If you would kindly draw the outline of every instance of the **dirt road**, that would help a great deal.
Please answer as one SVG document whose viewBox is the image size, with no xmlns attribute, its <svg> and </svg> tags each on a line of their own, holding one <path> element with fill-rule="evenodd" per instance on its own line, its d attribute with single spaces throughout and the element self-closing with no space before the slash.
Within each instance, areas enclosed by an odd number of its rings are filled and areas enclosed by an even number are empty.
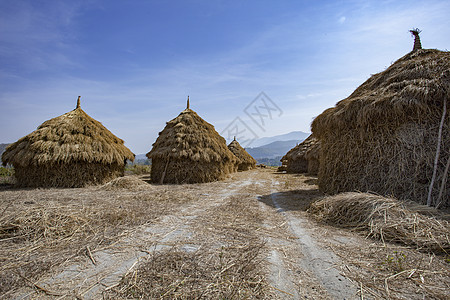
<svg viewBox="0 0 450 300">
<path fill-rule="evenodd" d="M 144 187 L 156 194 L 164 190 L 175 190 L 168 201 L 177 202 L 175 209 L 167 209 L 159 214 L 155 204 L 156 216 L 144 224 L 129 228 L 107 247 L 90 249 L 81 257 L 72 257 L 45 274 L 37 281 L 14 291 L 10 291 L 5 298 L 22 299 L 50 299 L 153 298 L 155 294 L 162 298 L 214 298 L 218 295 L 235 298 L 300 299 L 369 299 L 380 298 L 375 294 L 371 294 L 359 283 L 348 279 L 343 275 L 352 267 L 348 261 L 342 261 L 342 249 L 350 245 L 370 245 L 369 241 L 360 236 L 316 223 L 306 211 L 310 203 L 323 196 L 318 192 L 314 178 L 301 175 L 279 174 L 270 169 L 260 169 L 234 174 L 225 181 L 212 183 L 180 186 L 160 185 L 148 185 Z M 98 193 L 105 199 L 113 196 L 97 190 L 78 189 L 78 194 L 86 196 Z M 130 198 L 142 196 L 142 186 L 139 191 L 128 190 L 124 191 Z M 38 190 L 33 193 L 44 193 L 41 198 L 51 197 L 50 192 Z M 341 249 L 339 256 L 334 249 Z M 152 205 L 151 197 L 147 204 Z M 193 295 L 185 295 L 187 291 Z"/>
<path fill-rule="evenodd" d="M 123 276 L 130 273 L 140 262 L 151 254 L 176 248 L 189 252 L 195 252 L 206 244 L 216 248 L 228 244 L 230 239 L 236 239 L 236 232 L 248 230 L 248 239 L 257 239 L 264 242 L 263 259 L 259 267 L 268 285 L 267 295 L 281 299 L 355 299 L 358 288 L 340 273 L 338 257 L 330 250 L 321 245 L 320 238 L 314 229 L 315 225 L 304 212 L 310 201 L 321 196 L 310 178 L 281 174 L 276 174 L 271 170 L 256 170 L 234 174 L 227 181 L 200 185 L 190 191 L 197 200 L 180 205 L 173 214 L 164 215 L 151 223 L 130 229 L 120 240 L 105 249 L 90 252 L 87 259 L 74 262 L 68 261 L 52 273 L 43 277 L 37 283 L 41 290 L 25 288 L 14 294 L 15 299 L 77 297 L 84 299 L 101 299 L 103 293 L 116 287 Z M 236 215 L 242 214 L 242 219 Z"/>
</svg>

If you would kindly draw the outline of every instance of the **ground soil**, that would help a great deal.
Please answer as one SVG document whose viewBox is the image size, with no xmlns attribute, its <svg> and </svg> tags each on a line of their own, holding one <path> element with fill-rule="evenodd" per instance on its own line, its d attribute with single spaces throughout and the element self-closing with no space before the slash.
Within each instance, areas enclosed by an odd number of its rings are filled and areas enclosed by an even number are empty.
<svg viewBox="0 0 450 300">
<path fill-rule="evenodd" d="M 392 245 L 369 239 L 363 235 L 317 222 L 307 211 L 310 204 L 324 196 L 318 191 L 315 177 L 278 173 L 269 168 L 236 173 L 224 181 L 202 184 L 180 185 L 151 185 L 146 176 L 134 177 L 125 186 L 115 185 L 75 189 L 17 189 L 7 186 L 0 189 L 0 234 L 0 299 L 109 299 L 130 298 L 194 299 L 198 298 L 265 299 L 449 299 L 450 265 L 447 257 L 423 252 L 400 245 Z M 52 211 L 42 232 L 31 231 L 21 234 L 26 220 L 41 220 L 44 212 Z M 57 223 L 63 221 L 74 229 L 62 237 L 51 231 L 61 232 L 65 227 Z M 40 218 L 32 217 L 40 211 Z"/>
</svg>

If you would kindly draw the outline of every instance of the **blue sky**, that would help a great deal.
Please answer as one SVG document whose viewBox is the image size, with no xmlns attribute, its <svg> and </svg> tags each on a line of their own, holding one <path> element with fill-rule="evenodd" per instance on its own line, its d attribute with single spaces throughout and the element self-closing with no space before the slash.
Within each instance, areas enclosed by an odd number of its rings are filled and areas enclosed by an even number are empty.
<svg viewBox="0 0 450 300">
<path fill-rule="evenodd" d="M 422 28 L 421 38 L 423 47 L 447 50 L 450 44 L 450 1 L 248 1 L 192 0 L 179 1 L 107 0 L 0 0 L 0 143 L 12 142 L 29 133 L 46 120 L 63 114 L 75 108 L 77 96 L 81 95 L 82 108 L 120 138 L 136 154 L 147 153 L 166 122 L 177 116 L 185 107 L 188 94 L 192 108 L 221 132 L 238 117 L 257 136 L 271 136 L 297 130 L 309 131 L 312 118 L 348 95 L 372 74 L 382 71 L 413 48 L 413 39 L 407 31 L 414 27 Z M 244 111 L 262 91 L 281 109 L 260 127 Z"/>
</svg>

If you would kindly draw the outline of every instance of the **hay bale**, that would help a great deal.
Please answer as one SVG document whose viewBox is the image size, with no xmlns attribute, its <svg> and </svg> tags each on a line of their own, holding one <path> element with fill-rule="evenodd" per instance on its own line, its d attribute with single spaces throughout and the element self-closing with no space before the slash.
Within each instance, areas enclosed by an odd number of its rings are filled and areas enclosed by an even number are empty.
<svg viewBox="0 0 450 300">
<path fill-rule="evenodd" d="M 256 160 L 243 148 L 240 145 L 236 140 L 234 137 L 234 140 L 228 145 L 228 149 L 236 156 L 239 162 L 238 165 L 238 171 L 244 171 L 252 169 L 256 167 Z"/>
<path fill-rule="evenodd" d="M 285 168 L 288 173 L 308 173 L 312 175 L 317 175 L 319 163 L 319 154 L 320 144 L 318 140 L 312 135 L 311 135 L 301 143 L 296 146 L 288 151 L 286 155 L 281 158 L 282 164 L 286 166 Z"/>
<path fill-rule="evenodd" d="M 421 204 L 425 204 L 433 174 L 440 124 L 443 116 L 445 121 L 442 126 L 440 151 L 437 163 L 435 186 L 432 192 L 434 206 L 441 202 L 442 208 L 450 205 L 450 186 L 447 165 L 450 159 L 450 133 L 449 110 L 443 115 L 444 103 L 448 106 L 450 91 L 448 79 L 444 75 L 450 68 L 450 52 L 436 50 L 422 49 L 410 53 L 401 58 L 384 71 L 374 75 L 361 85 L 347 98 L 337 103 L 335 107 L 326 110 L 312 122 L 312 132 L 320 141 L 321 147 L 320 154 L 319 187 L 321 191 L 331 194 L 347 191 L 371 191 L 384 195 L 392 195 L 399 199 L 413 200 Z"/>
<path fill-rule="evenodd" d="M 124 145 L 124 141 L 115 136 L 100 123 L 89 116 L 80 108 L 79 97 L 76 109 L 56 118 L 46 121 L 31 133 L 8 146 L 2 156 L 3 165 L 13 164 L 18 186 L 39 187 L 81 187 L 94 184 L 102 184 L 112 179 L 123 175 L 126 159 L 134 161 L 134 154 Z"/>
<path fill-rule="evenodd" d="M 334 225 L 358 231 L 366 232 L 367 235 L 386 242 L 396 242 L 415 247 L 434 251 L 447 253 L 450 249 L 450 223 L 445 220 L 439 220 L 433 216 L 424 215 L 412 210 L 408 209 L 405 203 L 395 199 L 366 193 L 349 192 L 326 197 L 324 199 L 314 202 L 308 210 L 312 214 L 319 220 Z"/>
<path fill-rule="evenodd" d="M 225 179 L 227 174 L 237 171 L 237 159 L 231 151 L 227 147 L 225 139 L 218 134 L 212 125 L 203 120 L 197 113 L 190 109 L 188 103 L 188 107 L 175 118 L 167 123 L 166 127 L 160 133 L 151 151 L 147 154 L 147 158 L 152 159 L 151 178 L 152 182 L 159 183 L 173 183 L 177 184 L 186 183 L 198 183 L 215 181 Z"/>
<path fill-rule="evenodd" d="M 116 178 L 102 186 L 100 189 L 109 191 L 124 190 L 136 191 L 149 189 L 152 186 L 140 179 L 136 176 L 122 176 L 124 177 L 120 177 Z"/>
</svg>

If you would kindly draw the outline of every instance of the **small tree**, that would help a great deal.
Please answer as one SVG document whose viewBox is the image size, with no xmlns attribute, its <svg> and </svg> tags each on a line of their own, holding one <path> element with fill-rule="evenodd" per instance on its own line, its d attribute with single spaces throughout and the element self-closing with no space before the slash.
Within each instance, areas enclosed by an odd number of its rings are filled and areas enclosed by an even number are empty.
<svg viewBox="0 0 450 300">
<path fill-rule="evenodd" d="M 416 51 L 417 50 L 422 49 L 421 43 L 419 35 L 419 33 L 422 31 L 418 28 L 413 28 L 410 32 L 414 38 L 414 46 L 412 51 Z"/>
</svg>

